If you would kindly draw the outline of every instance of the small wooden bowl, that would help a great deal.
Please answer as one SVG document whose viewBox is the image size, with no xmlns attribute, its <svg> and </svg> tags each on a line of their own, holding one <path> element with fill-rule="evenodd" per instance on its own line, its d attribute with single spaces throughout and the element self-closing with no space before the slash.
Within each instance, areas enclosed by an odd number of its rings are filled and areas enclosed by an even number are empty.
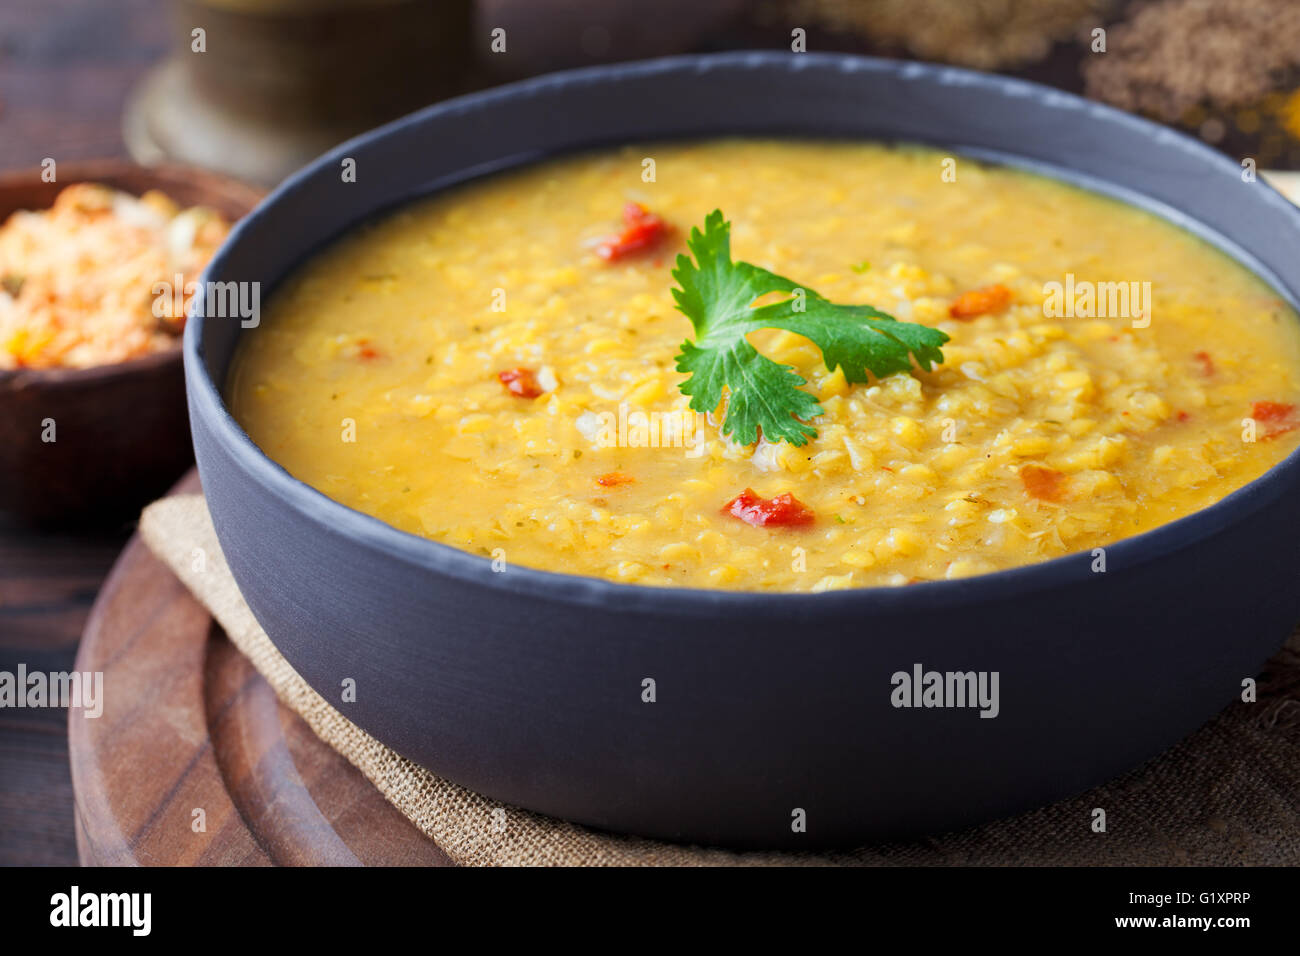
<svg viewBox="0 0 1300 956">
<path fill-rule="evenodd" d="M 144 503 L 162 494 L 193 461 L 184 391 L 182 362 L 179 340 L 174 349 L 115 364 L 83 369 L 24 369 L 0 372 L 0 510 L 26 523 L 40 525 L 108 525 L 121 521 Z M 95 182 L 136 195 L 158 188 L 183 207 L 206 204 L 233 221 L 247 213 L 261 199 L 261 192 L 243 183 L 198 169 L 175 166 L 144 167 L 127 161 L 103 160 L 58 166 L 56 183 L 42 182 L 39 169 L 0 174 L 0 223 L 16 210 L 48 208 L 62 189 L 77 182 Z M 44 441 L 47 420 L 53 420 L 55 441 Z"/>
</svg>

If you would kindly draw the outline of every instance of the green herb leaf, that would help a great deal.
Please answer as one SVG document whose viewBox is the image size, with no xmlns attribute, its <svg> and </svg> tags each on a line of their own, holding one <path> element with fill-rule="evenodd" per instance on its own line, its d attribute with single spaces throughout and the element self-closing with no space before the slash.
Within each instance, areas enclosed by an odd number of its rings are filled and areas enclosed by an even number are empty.
<svg viewBox="0 0 1300 956">
<path fill-rule="evenodd" d="M 679 254 L 672 275 L 679 285 L 672 290 L 678 309 L 691 320 L 697 338 L 684 342 L 675 367 L 689 376 L 680 386 L 695 411 L 713 412 L 722 400 L 724 388 L 730 393 L 722 432 L 744 446 L 756 441 L 760 433 L 769 441 L 787 441 L 801 446 L 818 433 L 807 422 L 823 412 L 816 397 L 800 388 L 806 381 L 791 368 L 762 356 L 745 338 L 750 332 L 777 327 L 807 337 L 819 347 L 830 372 L 841 366 L 848 382 L 859 383 L 912 369 L 912 358 L 926 370 L 944 359 L 940 347 L 949 337 L 937 329 L 898 320 L 868 305 L 836 305 L 798 283 L 746 262 L 732 262 L 730 254 L 730 224 L 717 209 L 707 216 L 703 231 L 693 227 L 686 246 L 695 259 Z M 753 308 L 755 299 L 772 292 L 790 292 L 789 299 Z"/>
</svg>

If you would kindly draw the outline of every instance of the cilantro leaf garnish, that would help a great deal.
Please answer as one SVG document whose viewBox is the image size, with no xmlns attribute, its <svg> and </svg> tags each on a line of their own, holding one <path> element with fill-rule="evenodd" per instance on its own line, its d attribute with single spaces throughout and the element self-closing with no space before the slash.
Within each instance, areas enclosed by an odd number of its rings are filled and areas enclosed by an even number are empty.
<svg viewBox="0 0 1300 956">
<path fill-rule="evenodd" d="M 695 259 L 679 254 L 672 275 L 679 285 L 672 290 L 678 309 L 691 320 L 696 338 L 684 342 L 675 367 L 690 376 L 679 385 L 695 411 L 711 412 L 718 408 L 725 387 L 730 393 L 722 433 L 743 446 L 755 442 L 760 433 L 768 440 L 802 445 L 818 433 L 807 422 L 824 412 L 815 396 L 799 387 L 806 383 L 792 368 L 762 356 L 745 338 L 750 332 L 774 327 L 805 336 L 820 348 L 828 371 L 841 367 L 848 383 L 867 383 L 869 373 L 879 378 L 912 369 L 912 357 L 925 370 L 944 359 L 940 347 L 949 337 L 937 329 L 901 321 L 868 305 L 835 305 L 807 287 L 746 262 L 730 260 L 730 224 L 719 209 L 707 215 L 703 232 L 693 227 L 686 246 Z M 790 299 L 752 308 L 753 301 L 771 292 L 790 292 Z"/>
</svg>

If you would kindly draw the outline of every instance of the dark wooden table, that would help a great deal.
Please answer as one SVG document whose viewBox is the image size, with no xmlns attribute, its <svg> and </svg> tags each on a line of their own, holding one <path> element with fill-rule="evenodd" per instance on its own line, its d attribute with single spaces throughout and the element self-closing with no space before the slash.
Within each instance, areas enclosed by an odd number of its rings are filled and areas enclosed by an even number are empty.
<svg viewBox="0 0 1300 956">
<path fill-rule="evenodd" d="M 120 132 L 121 107 L 130 88 L 165 51 L 168 34 L 164 0 L 5 0 L 0 3 L 0 170 L 34 166 L 47 156 L 60 161 L 126 155 Z M 129 535 L 129 529 L 90 537 L 37 534 L 0 521 L 0 671 L 14 672 L 19 663 L 44 672 L 71 670 L 88 611 L 103 579 Z M 67 748 L 66 711 L 59 709 L 0 710 L 0 865 L 76 864 L 73 805 Z"/>
<path fill-rule="evenodd" d="M 122 107 L 129 90 L 166 51 L 168 37 L 167 4 L 162 0 L 5 0 L 0 5 L 0 170 L 37 165 L 47 156 L 59 161 L 127 155 L 120 133 Z"/>
<path fill-rule="evenodd" d="M 21 662 L 30 671 L 71 671 L 85 621 L 100 584 L 127 538 L 128 530 L 91 537 L 39 534 L 0 523 L 0 671 L 14 673 Z M 0 710 L 0 865 L 76 865 L 73 823 L 73 800 L 68 759 L 66 710 L 59 708 Z"/>
</svg>

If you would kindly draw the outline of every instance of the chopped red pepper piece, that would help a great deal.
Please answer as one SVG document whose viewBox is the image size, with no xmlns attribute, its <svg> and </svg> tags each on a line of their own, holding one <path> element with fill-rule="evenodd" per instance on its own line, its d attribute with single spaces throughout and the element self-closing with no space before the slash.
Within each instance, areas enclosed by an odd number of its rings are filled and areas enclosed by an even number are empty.
<svg viewBox="0 0 1300 956">
<path fill-rule="evenodd" d="M 1296 408 L 1295 404 L 1281 403 L 1269 401 L 1257 401 L 1252 404 L 1252 417 L 1259 421 L 1269 422 L 1286 420 L 1292 416 Z"/>
<path fill-rule="evenodd" d="M 634 202 L 628 202 L 623 209 L 624 229 L 618 236 L 607 239 L 597 247 L 596 252 L 603 259 L 612 262 L 656 245 L 669 232 L 669 227 L 663 219 L 647 210 L 645 206 Z"/>
<path fill-rule="evenodd" d="M 1206 377 L 1212 377 L 1216 372 L 1215 364 L 1210 354 L 1206 351 L 1202 350 L 1195 353 L 1194 357 L 1200 366 L 1201 373 Z"/>
<path fill-rule="evenodd" d="M 497 377 L 507 391 L 518 397 L 531 399 L 542 395 L 544 391 L 538 382 L 534 371 L 527 368 L 515 368 L 498 372 Z"/>
<path fill-rule="evenodd" d="M 621 472 L 615 471 L 596 477 L 596 483 L 604 487 L 613 487 L 624 484 L 632 483 L 636 480 L 631 476 Z"/>
<path fill-rule="evenodd" d="M 377 359 L 381 357 L 381 353 L 371 343 L 368 339 L 362 339 L 357 342 L 358 348 L 357 354 L 360 359 L 368 361 Z"/>
<path fill-rule="evenodd" d="M 1012 297 L 1011 290 L 1002 284 L 993 284 L 966 292 L 956 298 L 949 306 L 949 317 L 964 320 L 984 314 L 999 312 L 1011 303 Z"/>
<path fill-rule="evenodd" d="M 1267 426 L 1259 437 L 1263 440 L 1271 439 L 1300 427 L 1300 423 L 1295 416 L 1296 406 L 1293 404 L 1268 401 L 1257 401 L 1252 404 L 1251 417 L 1257 422 Z"/>
<path fill-rule="evenodd" d="M 1019 474 L 1026 493 L 1033 497 L 1049 501 L 1059 501 L 1064 492 L 1065 475 L 1058 470 L 1034 464 L 1027 464 L 1020 469 Z"/>
<path fill-rule="evenodd" d="M 780 494 L 771 499 L 763 498 L 748 488 L 722 508 L 722 513 L 731 515 L 755 527 L 778 526 L 804 526 L 815 522 L 815 513 L 789 493 Z"/>
</svg>

